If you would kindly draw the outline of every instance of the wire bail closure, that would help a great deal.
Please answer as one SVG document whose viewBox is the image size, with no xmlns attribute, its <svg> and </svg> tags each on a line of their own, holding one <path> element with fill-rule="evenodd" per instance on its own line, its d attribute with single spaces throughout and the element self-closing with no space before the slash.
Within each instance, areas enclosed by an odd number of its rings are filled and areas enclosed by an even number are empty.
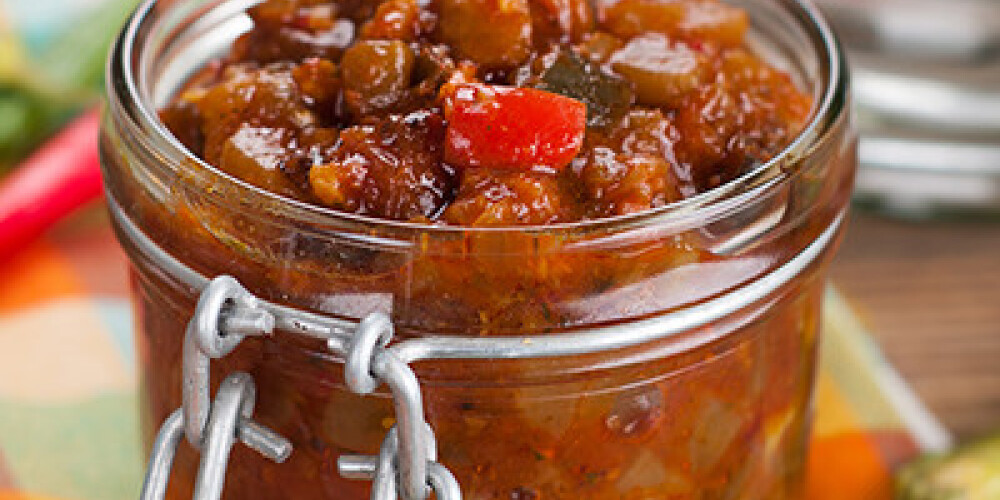
<svg viewBox="0 0 1000 500">
<path fill-rule="evenodd" d="M 423 403 L 419 383 L 412 369 L 387 347 L 392 338 L 393 332 L 391 320 L 384 314 L 375 312 L 370 314 L 360 322 L 353 338 L 345 339 L 334 337 L 327 341 L 328 348 L 346 359 L 345 380 L 349 389 L 360 395 L 370 394 L 384 381 L 392 393 L 397 423 L 386 435 L 379 457 L 347 456 L 338 458 L 338 468 L 342 476 L 375 480 L 371 500 L 395 500 L 397 489 L 405 500 L 424 500 L 432 489 L 438 491 L 436 484 L 442 484 L 439 469 L 444 469 L 436 461 L 436 443 L 431 429 L 424 418 Z M 445 494 L 457 494 L 448 498 L 460 499 L 461 495 L 451 474 L 445 469 L 454 487 L 444 487 Z M 398 474 L 399 484 L 394 483 Z"/>
<path fill-rule="evenodd" d="M 210 399 L 210 361 L 228 355 L 248 336 L 270 336 L 279 320 L 282 326 L 313 330 L 320 327 L 314 315 L 283 310 L 283 314 L 275 314 L 231 276 L 213 278 L 204 288 L 185 333 L 182 368 L 183 374 L 183 405 L 169 416 L 162 425 L 155 441 L 140 500 L 163 500 L 176 451 L 183 435 L 202 455 L 194 491 L 194 500 L 217 500 L 221 498 L 230 451 L 236 439 L 277 463 L 285 461 L 293 450 L 288 440 L 251 419 L 256 393 L 252 376 L 242 372 L 231 373 L 221 384 L 214 400 Z M 337 468 L 343 477 L 373 480 L 372 500 L 425 500 L 432 490 L 439 500 L 461 500 L 461 492 L 453 474 L 436 461 L 436 442 L 432 430 L 425 420 L 420 385 L 412 369 L 387 347 L 393 336 L 392 321 L 383 313 L 371 313 L 353 328 L 331 328 L 327 343 L 329 350 L 345 359 L 345 381 L 351 391 L 361 395 L 370 394 L 384 382 L 393 395 L 397 424 L 388 432 L 378 456 L 352 455 L 340 457 Z"/>
<path fill-rule="evenodd" d="M 255 387 L 251 377 L 244 372 L 236 372 L 227 377 L 222 383 L 212 405 L 205 431 L 205 439 L 193 496 L 194 500 L 217 500 L 221 497 L 229 456 L 236 439 L 275 462 L 285 462 L 292 450 L 292 445 L 286 439 L 251 419 L 255 400 Z M 139 500 L 163 500 L 165 496 L 176 451 L 184 433 L 185 426 L 183 409 L 177 409 L 166 419 L 155 439 L 146 477 L 143 484 Z"/>
<path fill-rule="evenodd" d="M 221 384 L 214 401 L 210 401 L 210 360 L 227 355 L 246 337 L 270 335 L 274 327 L 274 317 L 259 307 L 256 299 L 231 277 L 223 276 L 211 281 L 203 291 L 185 333 L 183 357 L 183 406 L 168 417 L 157 435 L 140 498 L 144 500 L 159 500 L 164 498 L 174 457 L 182 435 L 186 436 L 191 445 L 202 452 L 194 494 L 195 500 L 217 500 L 221 497 L 230 450 L 237 440 L 279 464 L 287 459 L 293 448 L 288 440 L 251 419 L 256 398 L 256 391 L 252 376 L 242 372 L 231 373 Z"/>
<path fill-rule="evenodd" d="M 373 481 L 371 500 L 397 500 L 397 491 L 396 478 L 398 470 L 398 428 L 393 425 L 383 442 L 378 455 L 345 455 L 338 458 L 338 469 L 342 476 L 351 479 L 364 479 Z M 427 479 L 430 487 L 434 492 L 437 500 L 461 500 L 461 492 L 457 481 L 448 469 L 434 461 L 433 452 L 434 448 L 433 435 L 428 425 L 427 435 L 430 446 L 431 460 L 428 464 Z"/>
<path fill-rule="evenodd" d="M 258 307 L 258 301 L 233 277 L 221 276 L 212 280 L 199 296 L 194 315 L 189 322 L 185 334 L 182 363 L 183 379 L 183 407 L 186 437 L 189 443 L 200 450 L 205 439 L 204 432 L 209 421 L 210 361 L 225 356 L 233 350 L 248 336 L 266 336 L 273 332 L 275 320 L 273 316 Z"/>
</svg>

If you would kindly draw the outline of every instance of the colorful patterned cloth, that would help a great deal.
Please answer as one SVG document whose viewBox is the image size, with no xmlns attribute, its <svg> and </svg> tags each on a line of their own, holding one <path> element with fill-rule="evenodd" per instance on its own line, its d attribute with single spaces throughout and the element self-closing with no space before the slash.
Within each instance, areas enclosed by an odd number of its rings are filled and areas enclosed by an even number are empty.
<svg viewBox="0 0 1000 500">
<path fill-rule="evenodd" d="M 125 257 L 115 241 L 102 205 L 97 204 L 61 224 L 12 260 L 0 262 L 0 499 L 127 500 L 137 499 L 144 463 L 138 430 L 135 363 Z M 827 298 L 821 368 L 817 389 L 817 414 L 809 464 L 808 499 L 880 500 L 890 498 L 890 469 L 922 449 L 941 449 L 950 443 L 947 435 L 885 361 L 843 299 L 832 289 Z M 129 2 L 133 0 L 0 0 L 0 31 L 7 25 L 17 26 L 22 43 L 34 52 L 42 51 L 58 31 L 76 25 L 74 16 L 105 2 Z"/>
<path fill-rule="evenodd" d="M 128 500 L 137 498 L 144 464 L 138 432 L 135 368 L 125 257 L 115 242 L 102 206 L 92 207 L 66 221 L 11 261 L 0 263 L 0 500 L 57 498 L 67 500 Z M 833 290 L 828 294 L 817 396 L 817 415 L 810 459 L 809 500 L 834 499 L 873 500 L 890 498 L 889 470 L 921 449 L 937 449 L 949 445 L 948 436 L 888 366 L 842 298 Z"/>
</svg>

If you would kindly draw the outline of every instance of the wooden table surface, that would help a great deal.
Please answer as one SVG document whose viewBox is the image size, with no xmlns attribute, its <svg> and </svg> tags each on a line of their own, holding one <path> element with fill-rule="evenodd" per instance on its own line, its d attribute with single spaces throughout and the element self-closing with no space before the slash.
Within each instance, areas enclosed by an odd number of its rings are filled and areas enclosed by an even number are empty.
<svg viewBox="0 0 1000 500">
<path fill-rule="evenodd" d="M 942 422 L 960 438 L 971 437 L 990 430 L 1000 430 L 1000 222 L 906 222 L 854 211 L 846 238 L 833 265 L 832 278 L 862 316 L 882 346 L 887 356 Z"/>
</svg>

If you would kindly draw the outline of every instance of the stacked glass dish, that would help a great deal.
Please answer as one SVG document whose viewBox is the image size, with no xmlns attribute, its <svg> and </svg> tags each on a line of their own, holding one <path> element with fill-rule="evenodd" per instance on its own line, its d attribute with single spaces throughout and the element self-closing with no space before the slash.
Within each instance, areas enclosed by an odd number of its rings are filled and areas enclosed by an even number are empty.
<svg viewBox="0 0 1000 500">
<path fill-rule="evenodd" d="M 920 218 L 970 212 L 1000 216 L 1000 0 L 817 0 L 839 32 L 854 67 L 854 94 L 861 134 L 857 197 L 860 202 L 902 216 Z"/>
</svg>

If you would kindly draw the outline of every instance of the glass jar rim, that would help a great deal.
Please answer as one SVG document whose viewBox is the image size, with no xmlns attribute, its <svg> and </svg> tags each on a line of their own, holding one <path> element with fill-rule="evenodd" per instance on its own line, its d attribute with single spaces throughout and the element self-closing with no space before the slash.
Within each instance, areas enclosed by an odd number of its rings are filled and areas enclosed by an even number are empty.
<svg viewBox="0 0 1000 500">
<path fill-rule="evenodd" d="M 848 108 L 848 75 L 844 54 L 834 32 L 816 7 L 807 0 L 778 0 L 799 23 L 821 62 L 820 89 L 807 122 L 800 132 L 775 156 L 741 176 L 695 196 L 649 210 L 613 217 L 540 225 L 478 227 L 392 220 L 346 212 L 281 195 L 257 186 L 224 172 L 195 155 L 180 143 L 160 120 L 151 98 L 140 90 L 139 77 L 127 61 L 141 53 L 140 43 L 154 8 L 163 0 L 144 0 L 130 17 L 111 52 L 107 67 L 108 97 L 110 102 L 130 111 L 120 114 L 132 128 L 152 131 L 163 140 L 156 144 L 156 157 L 172 163 L 174 169 L 191 169 L 211 177 L 211 181 L 269 201 L 280 207 L 283 218 L 309 224 L 336 222 L 373 229 L 384 229 L 405 234 L 507 233 L 542 234 L 565 232 L 580 233 L 611 231 L 689 221 L 704 221 L 756 198 L 759 193 L 790 179 L 797 172 L 795 166 L 836 123 Z"/>
</svg>

